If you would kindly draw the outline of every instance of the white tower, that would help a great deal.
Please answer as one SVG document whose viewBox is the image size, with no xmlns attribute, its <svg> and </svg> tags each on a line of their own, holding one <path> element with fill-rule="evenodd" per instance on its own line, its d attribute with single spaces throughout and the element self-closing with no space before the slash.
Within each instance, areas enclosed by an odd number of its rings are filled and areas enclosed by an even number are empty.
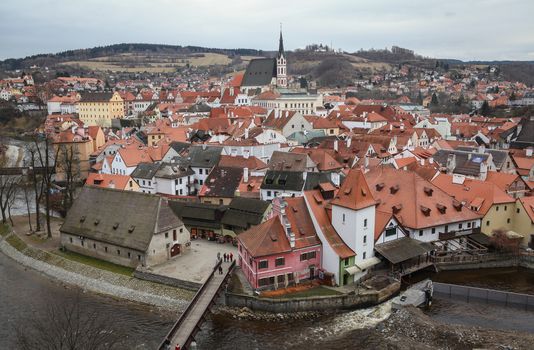
<svg viewBox="0 0 534 350">
<path fill-rule="evenodd" d="M 282 30 L 280 27 L 279 49 L 276 60 L 276 83 L 277 87 L 287 88 L 287 62 L 285 57 L 283 43 Z"/>
</svg>

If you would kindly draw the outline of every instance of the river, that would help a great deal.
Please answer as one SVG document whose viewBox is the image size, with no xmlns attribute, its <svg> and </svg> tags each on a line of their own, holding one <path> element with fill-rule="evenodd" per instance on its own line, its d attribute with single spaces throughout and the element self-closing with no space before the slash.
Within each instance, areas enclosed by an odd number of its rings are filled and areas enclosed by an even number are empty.
<svg viewBox="0 0 534 350">
<path fill-rule="evenodd" d="M 0 349 L 14 349 L 15 334 L 14 327 L 33 315 L 40 315 L 47 305 L 79 297 L 83 309 L 96 310 L 104 316 L 113 318 L 115 327 L 130 335 L 123 340 L 123 349 L 154 349 L 170 328 L 177 315 L 170 315 L 151 307 L 116 300 L 89 293 L 81 293 L 75 288 L 67 288 L 31 270 L 26 269 L 0 253 Z M 389 303 L 377 307 L 327 315 L 311 320 L 287 320 L 275 322 L 240 320 L 221 315 L 212 315 L 197 336 L 199 350 L 226 349 L 304 349 L 327 344 L 329 339 L 335 339 L 336 348 L 375 349 L 380 343 L 382 335 L 374 330 L 375 326 L 389 315 Z M 494 307 L 489 308 L 482 304 L 470 304 L 447 300 L 435 300 L 434 307 L 428 313 L 432 318 L 444 322 L 534 332 L 534 313 L 519 310 Z M 498 280 L 513 291 L 531 292 L 534 288 L 534 272 L 522 269 L 491 269 L 438 274 L 432 277 L 445 282 L 460 282 L 486 287 Z"/>
</svg>

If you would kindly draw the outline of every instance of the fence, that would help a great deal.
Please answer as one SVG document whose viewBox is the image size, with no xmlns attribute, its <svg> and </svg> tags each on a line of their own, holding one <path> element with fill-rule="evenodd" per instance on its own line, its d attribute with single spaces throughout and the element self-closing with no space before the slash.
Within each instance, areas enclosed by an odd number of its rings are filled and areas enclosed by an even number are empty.
<svg viewBox="0 0 534 350">
<path fill-rule="evenodd" d="M 508 307 L 515 307 L 534 311 L 534 295 L 523 294 L 489 289 L 466 286 L 434 282 L 433 285 L 434 296 L 444 296 L 457 299 L 464 298 L 464 300 L 468 302 L 475 301 L 498 304 Z"/>
</svg>

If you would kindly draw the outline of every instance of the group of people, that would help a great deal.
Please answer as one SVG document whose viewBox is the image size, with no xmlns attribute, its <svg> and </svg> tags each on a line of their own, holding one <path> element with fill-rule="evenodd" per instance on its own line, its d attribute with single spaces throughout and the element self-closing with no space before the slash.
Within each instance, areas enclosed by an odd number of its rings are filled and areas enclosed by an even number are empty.
<svg viewBox="0 0 534 350">
<path fill-rule="evenodd" d="M 233 253 L 224 253 L 223 256 L 223 261 L 226 262 L 232 262 L 233 260 Z M 221 255 L 219 251 L 217 254 L 217 265 L 221 260 Z M 223 269 L 221 264 L 218 268 L 219 274 L 223 274 Z"/>
</svg>

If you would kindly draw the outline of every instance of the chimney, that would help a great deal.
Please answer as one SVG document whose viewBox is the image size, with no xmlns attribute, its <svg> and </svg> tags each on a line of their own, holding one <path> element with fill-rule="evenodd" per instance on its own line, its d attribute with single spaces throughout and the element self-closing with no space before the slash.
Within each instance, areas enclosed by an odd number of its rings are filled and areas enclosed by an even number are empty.
<svg viewBox="0 0 534 350">
<path fill-rule="evenodd" d="M 531 147 L 529 147 L 525 149 L 526 156 L 528 157 L 532 157 L 533 153 L 533 148 Z"/>
<path fill-rule="evenodd" d="M 353 138 L 349 136 L 346 141 L 346 144 L 347 148 L 350 148 L 352 139 Z"/>
<path fill-rule="evenodd" d="M 364 169 L 367 170 L 369 169 L 369 157 L 366 155 L 365 154 L 364 161 Z"/>
<path fill-rule="evenodd" d="M 482 145 L 479 145 L 478 148 L 478 153 L 484 153 L 485 151 L 485 147 L 482 143 Z"/>
<path fill-rule="evenodd" d="M 248 150 L 244 150 L 243 153 L 243 157 L 244 159 L 248 159 L 249 157 L 250 151 Z"/>
<path fill-rule="evenodd" d="M 429 164 L 433 164 L 434 162 L 433 157 L 430 157 L 428 160 Z"/>
<path fill-rule="evenodd" d="M 338 139 L 334 140 L 334 151 L 337 152 L 338 152 L 338 140 L 336 140 Z"/>
<path fill-rule="evenodd" d="M 245 130 L 245 139 L 248 139 L 249 137 L 249 131 L 247 127 Z"/>
<path fill-rule="evenodd" d="M 244 183 L 248 183 L 249 179 L 249 171 L 248 167 L 245 167 L 243 170 L 243 181 Z"/>
</svg>

